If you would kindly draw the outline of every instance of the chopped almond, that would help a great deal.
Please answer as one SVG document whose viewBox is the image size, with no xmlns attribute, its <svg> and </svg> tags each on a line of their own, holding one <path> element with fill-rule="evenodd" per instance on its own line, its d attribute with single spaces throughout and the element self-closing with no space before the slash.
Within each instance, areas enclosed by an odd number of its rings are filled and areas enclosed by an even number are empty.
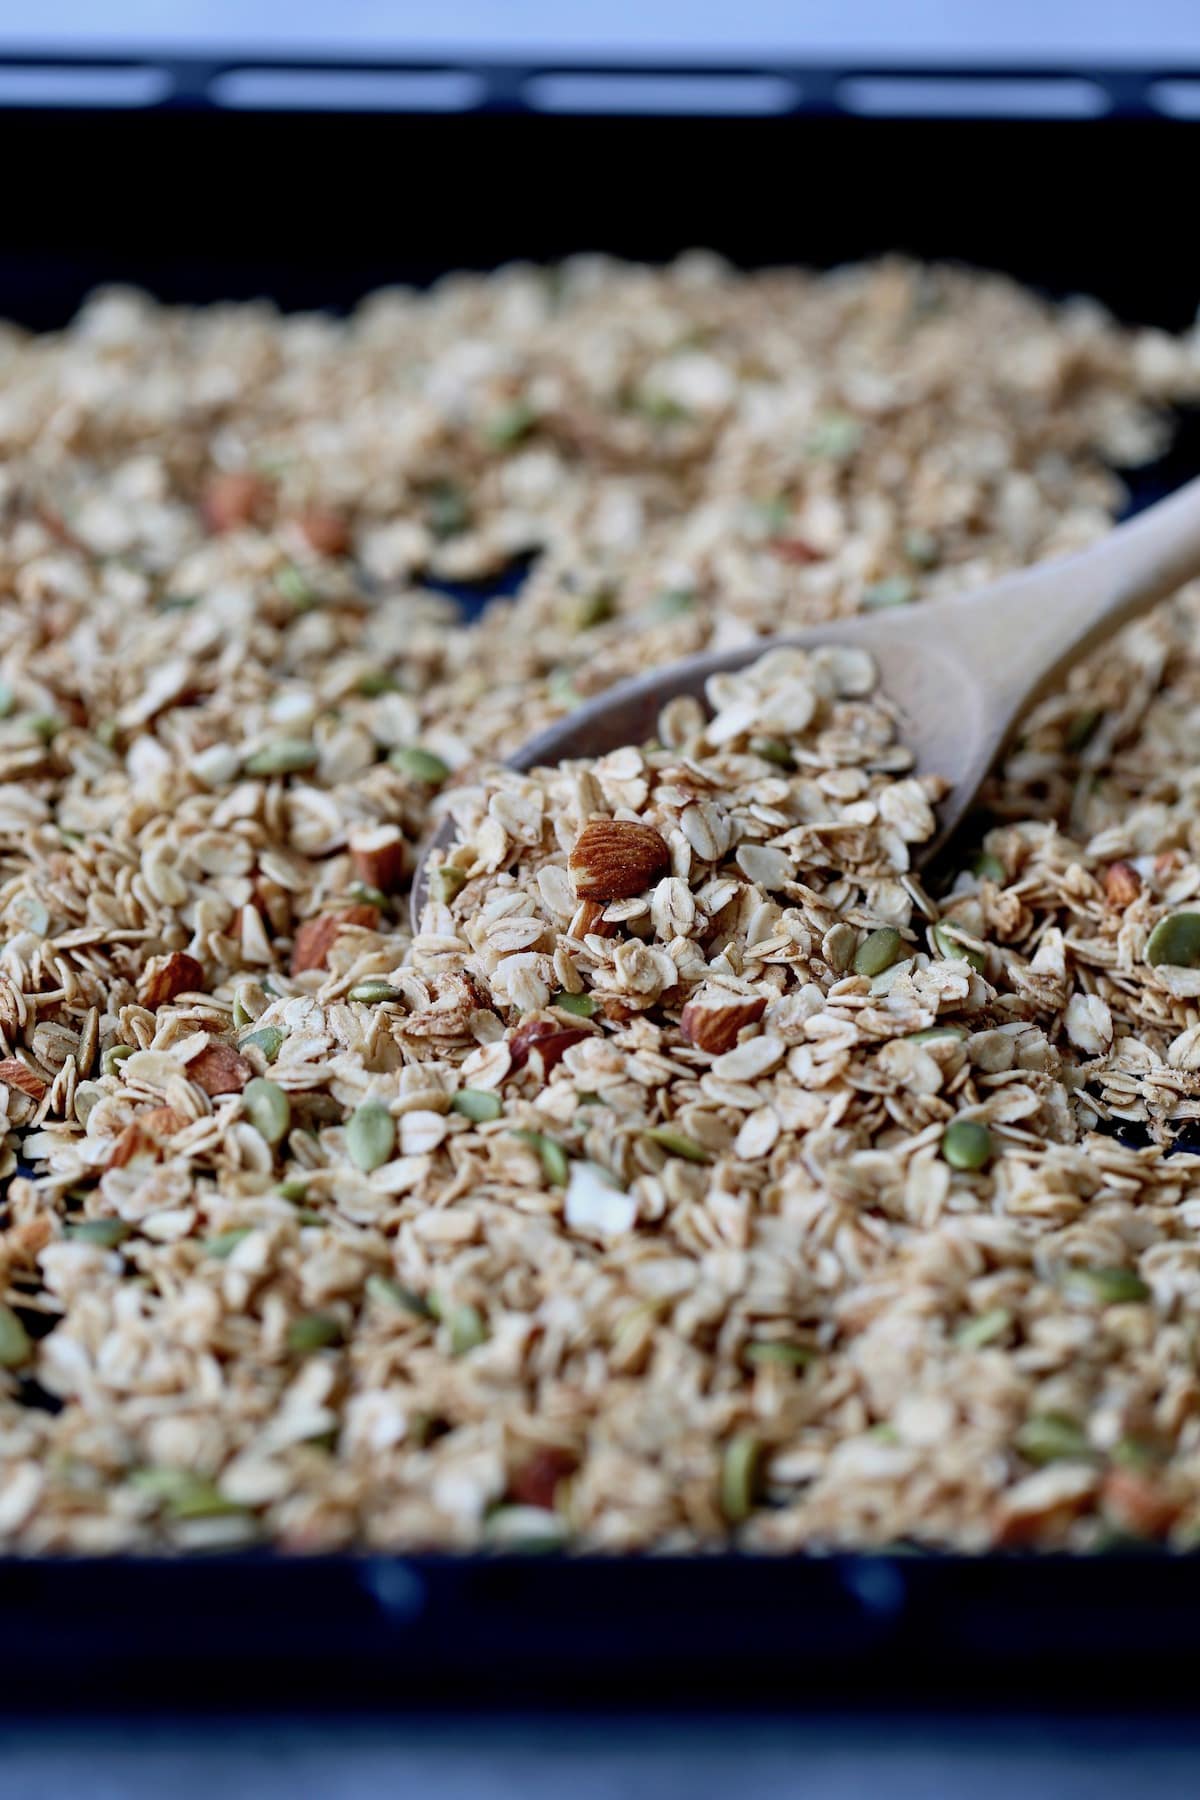
<svg viewBox="0 0 1200 1800">
<path fill-rule="evenodd" d="M 177 1132 L 187 1121 L 171 1106 L 161 1105 L 147 1109 L 141 1113 L 123 1129 L 114 1142 L 107 1165 L 110 1169 L 123 1167 L 136 1156 L 143 1154 L 158 1155 L 162 1141 Z"/>
<path fill-rule="evenodd" d="M 707 996 L 698 996 L 685 1004 L 680 1021 L 682 1036 L 694 1047 L 715 1055 L 721 1055 L 733 1048 L 742 1029 L 761 1020 L 766 1008 L 766 997 L 714 993 Z"/>
<path fill-rule="evenodd" d="M 355 830 L 349 834 L 349 849 L 356 874 L 363 883 L 386 894 L 393 893 L 402 885 L 407 865 L 407 846 L 401 831 L 395 825 L 384 824 Z"/>
<path fill-rule="evenodd" d="M 312 969 L 325 970 L 330 948 L 344 927 L 353 925 L 375 930 L 379 922 L 379 911 L 374 905 L 360 904 L 340 911 L 320 914 L 304 922 L 296 931 L 290 968 L 293 975 Z"/>
<path fill-rule="evenodd" d="M 143 1005 L 152 1011 L 168 1004 L 183 992 L 203 992 L 205 988 L 204 969 L 197 959 L 184 952 L 173 952 L 168 955 L 152 958 L 144 970 L 139 997 Z"/>
<path fill-rule="evenodd" d="M 211 1096 L 240 1092 L 255 1073 L 249 1061 L 230 1045 L 212 1042 L 187 1065 L 188 1078 Z"/>
<path fill-rule="evenodd" d="M 264 523 L 273 495 L 273 486 L 264 476 L 250 471 L 218 473 L 211 478 L 202 498 L 201 507 L 209 531 L 219 535 L 256 523 Z"/>
<path fill-rule="evenodd" d="M 1137 871 L 1129 862 L 1121 860 L 1109 865 L 1104 876 L 1105 893 L 1110 904 L 1116 908 L 1123 910 L 1137 900 L 1142 890 L 1142 883 Z"/>
<path fill-rule="evenodd" d="M 546 1074 L 552 1070 L 571 1046 L 592 1034 L 580 1027 L 563 1027 L 552 1021 L 534 1019 L 520 1025 L 510 1041 L 511 1068 L 518 1071 L 525 1066 L 534 1050 L 540 1055 Z"/>
<path fill-rule="evenodd" d="M 352 540 L 349 525 L 341 514 L 331 509 L 315 506 L 307 509 L 300 515 L 297 521 L 299 528 L 309 545 L 317 554 L 332 558 L 344 556 L 350 549 Z"/>
</svg>

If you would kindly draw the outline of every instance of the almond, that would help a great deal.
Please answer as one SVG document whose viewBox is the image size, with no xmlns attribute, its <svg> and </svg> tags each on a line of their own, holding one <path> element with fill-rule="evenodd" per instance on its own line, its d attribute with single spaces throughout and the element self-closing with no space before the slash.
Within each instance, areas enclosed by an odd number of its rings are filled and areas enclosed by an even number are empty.
<svg viewBox="0 0 1200 1800">
<path fill-rule="evenodd" d="M 510 1041 L 511 1068 L 518 1071 L 525 1066 L 535 1049 L 541 1057 L 544 1070 L 548 1074 L 572 1045 L 592 1034 L 580 1027 L 563 1027 L 552 1021 L 534 1019 L 520 1026 Z"/>
<path fill-rule="evenodd" d="M 1107 867 L 1104 878 L 1105 893 L 1110 904 L 1116 908 L 1123 910 L 1136 901 L 1142 891 L 1142 881 L 1137 871 L 1128 861 L 1116 861 Z"/>
<path fill-rule="evenodd" d="M 304 922 L 296 932 L 290 967 L 293 975 L 312 969 L 326 969 L 329 950 L 342 929 L 347 926 L 358 926 L 374 930 L 379 922 L 378 909 L 373 905 L 359 904 L 335 913 L 324 913 Z"/>
<path fill-rule="evenodd" d="M 1106 1517 L 1120 1529 L 1143 1538 L 1158 1538 L 1164 1536 L 1179 1516 L 1180 1506 L 1165 1493 L 1158 1482 L 1150 1475 L 1131 1468 L 1112 1468 L 1105 1475 L 1102 1490 L 1102 1504 Z"/>
<path fill-rule="evenodd" d="M 804 565 L 825 559 L 825 552 L 815 547 L 805 538 L 798 536 L 776 536 L 769 540 L 771 550 L 784 561 Z"/>
<path fill-rule="evenodd" d="M 597 819 L 588 823 L 580 833 L 570 854 L 568 865 L 576 897 L 605 902 L 637 896 L 670 867 L 670 855 L 667 844 L 655 827 L 636 821 Z"/>
<path fill-rule="evenodd" d="M 165 1104 L 147 1109 L 141 1113 L 123 1129 L 114 1142 L 107 1165 L 110 1169 L 123 1167 L 137 1155 L 152 1153 L 157 1155 L 161 1141 L 180 1129 L 187 1121 L 173 1108 Z"/>
<path fill-rule="evenodd" d="M 240 1092 L 253 1076 L 254 1071 L 249 1061 L 230 1045 L 212 1042 L 186 1065 L 188 1078 L 211 1096 Z"/>
<path fill-rule="evenodd" d="M 730 994 L 715 994 L 707 997 L 700 995 L 686 1003 L 681 1015 L 680 1026 L 684 1039 L 696 1048 L 715 1055 L 722 1055 L 734 1047 L 742 1029 L 761 1020 L 768 1002 L 764 996 L 738 996 Z"/>
<path fill-rule="evenodd" d="M 617 934 L 617 926 L 604 919 L 604 905 L 593 900 L 581 900 L 578 905 L 570 923 L 569 932 L 572 937 L 582 939 L 588 935 L 597 935 L 603 937 L 611 937 Z"/>
<path fill-rule="evenodd" d="M 351 547 L 351 535 L 348 523 L 341 514 L 331 509 L 314 506 L 307 509 L 299 516 L 297 523 L 301 532 L 309 545 L 317 554 L 332 558 L 344 556 Z"/>
<path fill-rule="evenodd" d="M 205 985 L 204 969 L 198 960 L 186 953 L 174 951 L 168 955 L 152 958 L 143 972 L 139 996 L 142 1004 L 151 1011 L 173 1001 L 182 992 L 203 992 Z"/>
<path fill-rule="evenodd" d="M 556 1490 L 561 1480 L 573 1473 L 578 1466 L 578 1458 L 569 1451 L 557 1446 L 539 1446 L 514 1471 L 509 1480 L 509 1496 L 514 1502 L 550 1510 L 554 1505 Z"/>
<path fill-rule="evenodd" d="M 222 534 L 256 522 L 262 522 L 267 514 L 273 493 L 272 484 L 263 476 L 250 471 L 218 473 L 211 478 L 202 497 L 201 510 L 209 530 L 215 534 Z"/>
<path fill-rule="evenodd" d="M 46 1083 L 33 1071 L 17 1058 L 7 1058 L 0 1061 L 0 1081 L 35 1100 L 40 1100 L 46 1092 Z"/>
<path fill-rule="evenodd" d="M 348 841 L 352 861 L 356 874 L 363 883 L 388 894 L 397 891 L 402 884 L 407 865 L 407 847 L 404 837 L 395 825 L 382 824 L 377 826 L 360 828 L 350 832 Z"/>
</svg>

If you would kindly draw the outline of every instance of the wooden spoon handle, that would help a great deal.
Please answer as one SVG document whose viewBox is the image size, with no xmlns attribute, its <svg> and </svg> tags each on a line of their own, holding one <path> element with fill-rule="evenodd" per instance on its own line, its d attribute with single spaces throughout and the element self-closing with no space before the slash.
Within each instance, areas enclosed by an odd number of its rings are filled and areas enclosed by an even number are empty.
<svg viewBox="0 0 1200 1800">
<path fill-rule="evenodd" d="M 984 677 L 996 712 L 1014 715 L 1115 630 L 1191 579 L 1200 576 L 1200 481 L 1199 477 L 1079 553 L 1032 567 L 989 589 L 987 603 L 977 606 L 969 597 L 938 606 L 939 622 L 970 665 Z"/>
</svg>

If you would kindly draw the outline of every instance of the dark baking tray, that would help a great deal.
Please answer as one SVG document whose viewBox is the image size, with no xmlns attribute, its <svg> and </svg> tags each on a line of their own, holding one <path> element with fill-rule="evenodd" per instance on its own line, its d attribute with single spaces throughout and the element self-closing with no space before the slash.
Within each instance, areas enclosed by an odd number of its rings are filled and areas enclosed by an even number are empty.
<svg viewBox="0 0 1200 1800">
<path fill-rule="evenodd" d="M 742 263 L 830 263 L 896 250 L 998 267 L 1051 293 L 1093 292 L 1123 316 L 1177 329 L 1190 322 L 1200 289 L 1195 237 L 1179 223 L 1200 160 L 1200 123 L 1163 115 L 1160 78 L 1189 75 L 1177 69 L 924 70 L 931 83 L 959 83 L 959 117 L 859 116 L 846 77 L 890 72 L 821 68 L 707 71 L 711 75 L 785 77 L 791 98 L 763 117 L 545 114 L 532 101 L 531 68 L 500 62 L 471 67 L 475 97 L 463 111 L 229 110 L 214 100 L 233 59 L 0 57 L 0 69 L 148 66 L 161 74 L 154 103 L 137 107 L 0 106 L 5 192 L 0 314 L 40 327 L 61 325 L 98 282 L 133 281 L 174 302 L 269 296 L 285 307 L 348 306 L 377 285 L 587 248 L 658 260 L 703 243 Z M 104 1706 L 579 1703 L 989 1704 L 1020 1698 L 1059 1706 L 1190 1701 L 1200 1600 L 1200 1559 L 1130 1551 L 1099 1558 L 919 1555 L 900 1548 L 893 1555 L 675 1558 L 210 1556 L 191 1559 L 0 1559 L 0 1706 Z M 1021 85 L 1041 77 L 1081 79 L 1100 95 L 1099 117 L 1030 117 Z M 1142 500 L 1200 468 L 1200 433 L 1191 421 L 1168 461 L 1135 484 Z M 971 117 L 974 75 L 1015 82 L 1003 116 Z"/>
</svg>

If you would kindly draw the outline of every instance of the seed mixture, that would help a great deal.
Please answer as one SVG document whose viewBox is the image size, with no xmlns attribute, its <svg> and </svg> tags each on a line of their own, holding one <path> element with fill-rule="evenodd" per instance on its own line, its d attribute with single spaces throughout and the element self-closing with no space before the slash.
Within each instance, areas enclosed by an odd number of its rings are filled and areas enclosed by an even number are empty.
<svg viewBox="0 0 1200 1800">
<path fill-rule="evenodd" d="M 944 876 L 913 874 L 939 789 L 914 773 L 868 658 L 843 650 L 775 652 L 664 711 L 653 742 L 519 777 L 499 761 L 543 725 L 623 676 L 678 657 L 872 607 L 913 605 L 1095 539 L 1122 504 L 1117 474 L 1166 446 L 1170 404 L 1200 395 L 1200 339 L 1120 328 L 1089 301 L 1054 307 L 995 277 L 893 261 L 831 274 L 739 274 L 700 254 L 659 272 L 590 258 L 376 295 L 346 321 L 240 306 L 178 311 L 123 290 L 98 295 L 64 334 L 0 336 L 0 1542 L 26 1553 L 271 1543 L 288 1550 L 547 1545 L 614 1550 L 893 1544 L 1091 1548 L 1121 1538 L 1190 1543 L 1200 1527 L 1200 765 L 1198 595 L 1187 591 L 1093 658 L 1031 716 Z M 421 839 L 447 814 L 454 823 L 414 939 L 407 892 Z M 464 615 L 446 587 L 514 590 Z"/>
</svg>

